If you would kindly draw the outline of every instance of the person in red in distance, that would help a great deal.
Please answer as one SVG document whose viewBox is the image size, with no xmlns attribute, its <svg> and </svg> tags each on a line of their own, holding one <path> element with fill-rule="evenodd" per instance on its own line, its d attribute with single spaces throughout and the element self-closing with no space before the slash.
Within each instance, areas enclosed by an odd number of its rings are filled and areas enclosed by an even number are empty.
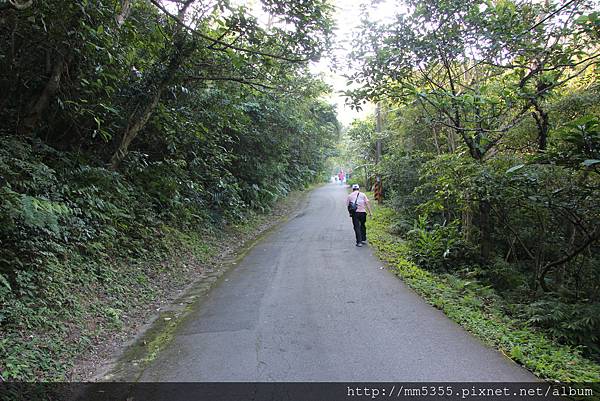
<svg viewBox="0 0 600 401">
<path fill-rule="evenodd" d="M 372 212 L 369 201 L 366 195 L 360 192 L 360 188 L 358 184 L 353 184 L 352 186 L 353 192 L 349 194 L 346 200 L 346 204 L 347 208 L 351 204 L 356 204 L 356 212 L 351 213 L 353 224 L 356 240 L 356 246 L 360 247 L 367 241 L 366 232 L 366 219 L 367 211 L 368 209 L 369 216 L 372 217 Z"/>
</svg>

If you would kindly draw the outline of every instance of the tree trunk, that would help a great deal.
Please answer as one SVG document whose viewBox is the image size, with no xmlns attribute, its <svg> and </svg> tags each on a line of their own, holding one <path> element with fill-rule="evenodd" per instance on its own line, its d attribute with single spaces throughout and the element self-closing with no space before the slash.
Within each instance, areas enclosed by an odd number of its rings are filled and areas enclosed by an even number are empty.
<svg viewBox="0 0 600 401">
<path fill-rule="evenodd" d="M 438 137 L 437 129 L 439 128 L 435 127 L 434 130 L 433 134 L 434 144 L 436 149 L 436 153 L 438 156 L 441 155 L 441 151 L 437 135 Z"/>
<path fill-rule="evenodd" d="M 128 148 L 132 141 L 144 127 L 150 118 L 160 99 L 162 92 L 162 88 L 154 93 L 148 103 L 143 108 L 141 112 L 135 113 L 130 119 L 126 129 L 122 136 L 121 140 L 117 149 L 111 157 L 110 164 L 112 171 L 117 169 L 127 153 Z"/>
<path fill-rule="evenodd" d="M 27 113 L 22 123 L 19 127 L 19 133 L 26 135 L 31 134 L 40 124 L 43 116 L 49 107 L 50 101 L 54 96 L 60 87 L 61 79 L 63 74 L 71 59 L 71 55 L 65 57 L 61 52 L 57 52 L 57 56 L 52 68 L 50 76 L 37 100 L 33 101 L 28 108 Z"/>
<path fill-rule="evenodd" d="M 122 28 L 121 27 L 124 23 L 128 17 L 131 11 L 131 0 L 122 0 L 120 13 L 115 17 L 115 21 L 117 25 L 118 28 Z"/>
<path fill-rule="evenodd" d="M 456 150 L 455 133 L 451 130 L 447 130 L 447 139 L 448 143 L 449 153 L 454 153 Z"/>
<path fill-rule="evenodd" d="M 173 49 L 168 67 L 160 79 L 159 83 L 155 86 L 155 90 L 147 95 L 145 98 L 140 100 L 141 105 L 130 117 L 126 128 L 121 137 L 120 143 L 110 159 L 110 169 L 117 170 L 127 153 L 130 144 L 144 127 L 147 123 L 159 102 L 162 94 L 165 88 L 172 83 L 177 71 L 181 65 L 187 54 L 182 51 L 183 43 L 178 44 Z"/>
<path fill-rule="evenodd" d="M 461 219 L 463 239 L 467 242 L 471 240 L 472 224 L 472 215 L 470 205 L 471 204 L 469 200 L 467 200 L 466 203 L 469 207 L 463 208 L 461 215 Z"/>
<path fill-rule="evenodd" d="M 119 144 L 110 161 L 110 169 L 117 170 L 127 153 L 129 146 L 138 134 L 145 126 L 155 109 L 165 88 L 172 83 L 177 71 L 187 57 L 194 49 L 190 46 L 185 47 L 185 34 L 183 34 L 181 25 L 177 24 L 174 33 L 174 41 L 169 60 L 169 64 L 166 70 L 159 79 L 154 91 L 148 94 L 149 100 L 144 103 L 141 99 L 142 106 L 140 112 L 134 111 L 130 117 L 127 126 Z M 184 21 L 187 11 L 194 0 L 187 0 L 182 3 L 177 15 L 179 21 Z M 129 15 L 129 9 L 130 5 L 128 0 L 123 0 L 122 7 L 123 9 L 127 8 L 125 15 Z"/>
<path fill-rule="evenodd" d="M 549 128 L 549 117 L 548 115 L 537 101 L 533 101 L 532 103 L 535 109 L 531 114 L 535 121 L 538 129 L 538 150 L 543 151 L 547 148 L 547 139 Z"/>
<path fill-rule="evenodd" d="M 488 261 L 490 256 L 492 247 L 491 238 L 491 228 L 490 215 L 491 207 L 489 202 L 482 199 L 479 203 L 479 219 L 480 241 L 480 255 L 483 262 Z"/>
</svg>

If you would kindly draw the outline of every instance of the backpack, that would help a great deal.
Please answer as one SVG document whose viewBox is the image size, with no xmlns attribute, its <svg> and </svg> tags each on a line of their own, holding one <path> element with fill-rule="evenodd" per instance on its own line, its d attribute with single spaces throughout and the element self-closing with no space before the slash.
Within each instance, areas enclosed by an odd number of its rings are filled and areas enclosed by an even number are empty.
<svg viewBox="0 0 600 401">
<path fill-rule="evenodd" d="M 358 206 L 357 204 L 359 196 L 360 196 L 360 192 L 358 192 L 357 197 L 356 195 L 355 201 L 348 204 L 348 210 L 350 217 L 353 217 L 357 210 Z"/>
</svg>

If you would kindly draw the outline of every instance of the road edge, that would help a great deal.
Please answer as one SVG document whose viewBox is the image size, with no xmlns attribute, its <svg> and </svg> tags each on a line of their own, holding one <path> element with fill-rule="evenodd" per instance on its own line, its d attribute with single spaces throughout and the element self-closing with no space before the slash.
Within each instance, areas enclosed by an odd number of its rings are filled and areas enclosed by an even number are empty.
<svg viewBox="0 0 600 401">
<path fill-rule="evenodd" d="M 142 325 L 130 339 L 114 350 L 108 360 L 98 367 L 90 379 L 91 382 L 105 381 L 136 382 L 146 368 L 156 357 L 159 352 L 169 345 L 179 327 L 185 322 L 192 312 L 200 308 L 207 294 L 223 280 L 224 276 L 231 272 L 244 257 L 261 241 L 273 233 L 285 223 L 293 218 L 307 207 L 306 200 L 311 192 L 324 184 L 316 184 L 300 191 L 294 191 L 280 201 L 274 208 L 290 209 L 294 212 L 278 215 L 268 212 L 267 217 L 276 217 L 272 221 L 258 227 L 255 233 L 243 241 L 235 244 L 233 250 L 226 255 L 220 254 L 215 256 L 205 264 L 215 266 L 206 273 L 197 277 L 189 284 L 183 288 L 176 290 L 173 297 L 167 297 L 173 300 L 164 305 L 158 313 L 153 313 L 146 324 Z M 235 236 L 226 236 L 222 241 L 233 240 Z"/>
</svg>

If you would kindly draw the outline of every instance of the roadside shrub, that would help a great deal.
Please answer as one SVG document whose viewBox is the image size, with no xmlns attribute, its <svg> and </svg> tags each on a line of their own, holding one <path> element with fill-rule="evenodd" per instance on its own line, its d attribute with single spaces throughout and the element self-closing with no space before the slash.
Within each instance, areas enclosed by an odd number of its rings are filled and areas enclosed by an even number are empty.
<svg viewBox="0 0 600 401">
<path fill-rule="evenodd" d="M 392 234 L 397 235 L 403 237 L 414 228 L 414 222 L 410 222 L 408 219 L 400 217 L 394 220 L 395 221 L 389 225 L 388 231 Z"/>
<path fill-rule="evenodd" d="M 600 361 L 600 303 L 578 302 L 567 304 L 561 300 L 565 298 L 559 294 L 549 293 L 539 300 L 527 305 L 523 309 L 524 316 L 531 323 L 546 330 L 562 343 L 575 346 L 580 345 L 585 347 L 584 351 L 588 355 L 595 355 Z"/>
<path fill-rule="evenodd" d="M 407 242 L 409 246 L 411 260 L 424 268 L 435 271 L 446 271 L 459 266 L 461 261 L 468 260 L 472 253 L 467 244 L 461 239 L 459 229 L 459 223 L 456 221 L 446 225 L 441 225 L 436 223 L 431 225 L 428 221 L 427 216 L 421 215 L 415 222 L 412 230 L 408 231 L 406 235 Z"/>
<path fill-rule="evenodd" d="M 491 284 L 495 288 L 502 293 L 502 292 L 525 288 L 527 284 L 527 278 L 518 268 L 514 263 L 510 263 L 500 257 L 496 257 L 492 263 L 481 270 L 481 277 Z"/>
</svg>

